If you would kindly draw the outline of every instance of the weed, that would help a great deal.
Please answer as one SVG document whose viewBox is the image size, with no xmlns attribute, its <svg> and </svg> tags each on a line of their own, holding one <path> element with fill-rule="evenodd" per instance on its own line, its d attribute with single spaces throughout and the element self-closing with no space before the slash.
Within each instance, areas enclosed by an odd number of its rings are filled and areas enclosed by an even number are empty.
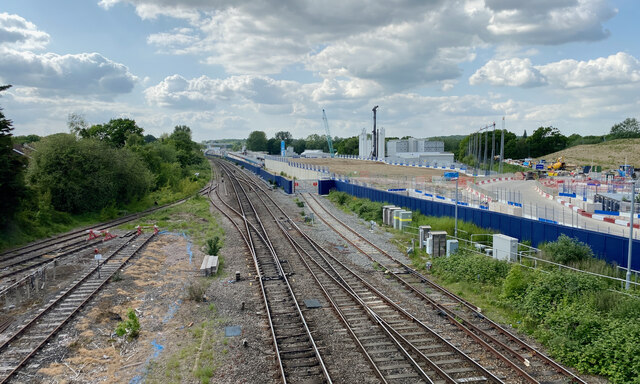
<svg viewBox="0 0 640 384">
<path fill-rule="evenodd" d="M 133 309 L 129 309 L 127 313 L 127 319 L 121 322 L 119 322 L 115 330 L 116 334 L 121 337 L 126 335 L 130 340 L 137 337 L 139 334 L 140 329 L 140 325 L 138 317 Z"/>
<path fill-rule="evenodd" d="M 111 282 L 117 282 L 123 280 L 123 276 L 122 275 L 121 270 L 117 270 L 111 277 Z"/>
<path fill-rule="evenodd" d="M 221 247 L 220 244 L 220 238 L 216 235 L 213 239 L 209 239 L 206 241 L 207 253 L 208 255 L 212 255 L 217 256 Z"/>
<path fill-rule="evenodd" d="M 187 287 L 187 295 L 188 299 L 193 301 L 200 302 L 204 301 L 204 297 L 206 289 L 203 283 L 199 281 L 190 283 Z"/>
</svg>

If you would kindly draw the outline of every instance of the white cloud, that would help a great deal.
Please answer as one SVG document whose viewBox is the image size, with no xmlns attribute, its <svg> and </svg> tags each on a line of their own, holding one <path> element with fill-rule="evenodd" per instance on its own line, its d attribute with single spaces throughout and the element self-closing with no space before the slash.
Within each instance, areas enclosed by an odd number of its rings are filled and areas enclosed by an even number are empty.
<svg viewBox="0 0 640 384">
<path fill-rule="evenodd" d="M 631 83 L 640 81 L 640 61 L 634 57 L 624 52 L 620 52 L 616 54 L 587 61 L 565 60 L 545 65 L 538 67 L 540 71 L 549 79 L 550 83 L 563 88 L 580 88 L 598 86 L 607 86 L 621 84 Z"/>
<path fill-rule="evenodd" d="M 45 32 L 38 30 L 36 26 L 18 15 L 5 13 L 0 13 L 0 47 L 6 47 L 24 50 L 35 49 L 39 49 L 44 47 L 48 44 L 50 36 Z"/>
<path fill-rule="evenodd" d="M 0 78 L 6 83 L 31 87 L 36 87 L 42 91 L 56 93 L 69 93 L 85 95 L 93 95 L 112 96 L 117 94 L 130 92 L 138 78 L 131 74 L 126 66 L 112 61 L 97 53 L 87 53 L 60 55 L 53 53 L 38 54 L 28 51 L 20 51 L 9 49 L 2 49 L 0 53 Z"/>
<path fill-rule="evenodd" d="M 476 85 L 486 83 L 498 86 L 510 86 L 533 87 L 546 84 L 546 78 L 534 67 L 529 59 L 524 59 L 514 58 L 506 60 L 491 60 L 473 74 L 469 79 L 469 84 Z"/>
<path fill-rule="evenodd" d="M 214 79 L 204 76 L 188 80 L 178 74 L 167 77 L 157 85 L 148 88 L 144 91 L 148 104 L 174 108 L 194 108 L 199 109 L 215 107 L 217 103 L 222 102 L 231 103 L 238 100 L 247 101 L 265 106 L 274 105 L 291 104 L 292 100 L 291 95 L 300 88 L 300 84 L 292 81 L 276 80 L 261 76 L 234 76 L 223 79 Z"/>
<path fill-rule="evenodd" d="M 620 52 L 616 54 L 587 61 L 564 60 L 534 67 L 529 59 L 522 59 L 516 58 L 505 60 L 491 60 L 473 74 L 469 80 L 470 84 L 475 85 L 486 83 L 491 85 L 528 87 L 544 85 L 548 84 L 553 87 L 563 89 L 617 85 L 640 82 L 640 61 L 627 53 Z"/>
<path fill-rule="evenodd" d="M 264 75 L 280 73 L 291 66 L 304 62 L 308 70 L 319 72 L 322 77 L 346 76 L 353 79 L 372 80 L 383 86 L 387 92 L 418 87 L 427 83 L 456 79 L 461 75 L 460 64 L 474 59 L 476 47 L 497 44 L 519 46 L 523 44 L 553 45 L 573 41 L 592 41 L 609 36 L 601 24 L 617 13 L 605 0 L 545 0 L 525 2 L 510 0 L 470 0 L 444 1 L 390 0 L 383 3 L 367 0 L 349 1 L 333 0 L 320 3 L 312 0 L 211 1 L 201 0 L 101 0 L 100 5 L 107 9 L 119 3 L 132 4 L 141 18 L 154 18 L 160 15 L 189 20 L 189 27 L 150 35 L 147 43 L 158 47 L 160 53 L 193 54 L 209 64 L 222 66 L 228 74 Z"/>
<path fill-rule="evenodd" d="M 486 28 L 491 37 L 501 41 L 514 42 L 518 44 L 534 44 L 553 45 L 576 41 L 592 41 L 604 39 L 609 36 L 609 31 L 604 29 L 602 24 L 617 14 L 617 9 L 612 8 L 607 0 L 551 0 L 529 1 L 503 0 L 485 0 L 487 8 L 492 15 Z"/>
</svg>

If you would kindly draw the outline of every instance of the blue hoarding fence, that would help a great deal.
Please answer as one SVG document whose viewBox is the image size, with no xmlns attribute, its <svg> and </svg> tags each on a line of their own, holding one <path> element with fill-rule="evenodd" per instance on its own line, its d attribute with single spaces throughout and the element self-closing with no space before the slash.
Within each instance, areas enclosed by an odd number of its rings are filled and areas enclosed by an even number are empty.
<svg viewBox="0 0 640 384">
<path fill-rule="evenodd" d="M 514 237 L 522 241 L 531 241 L 532 246 L 536 247 L 545 242 L 555 241 L 562 233 L 589 245 L 597 256 L 603 258 L 609 262 L 626 267 L 627 263 L 628 238 L 574 227 L 565 226 L 554 222 L 537 220 L 514 216 L 488 210 L 487 206 L 481 206 L 480 209 L 464 206 L 458 206 L 458 218 L 475 224 L 484 228 L 489 228 L 503 234 Z M 351 184 L 343 181 L 329 179 L 318 181 L 319 194 L 326 195 L 332 189 L 348 193 L 354 196 L 368 199 L 373 201 L 391 204 L 430 216 L 445 216 L 454 217 L 454 205 L 438 201 L 426 200 L 358 185 Z M 632 269 L 640 270 L 640 240 L 633 240 L 633 248 Z"/>
</svg>

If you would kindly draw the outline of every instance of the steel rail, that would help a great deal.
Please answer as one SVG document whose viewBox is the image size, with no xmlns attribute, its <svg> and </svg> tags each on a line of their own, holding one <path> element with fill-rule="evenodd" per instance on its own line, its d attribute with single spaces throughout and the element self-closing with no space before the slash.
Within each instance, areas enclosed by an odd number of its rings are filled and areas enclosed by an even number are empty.
<svg viewBox="0 0 640 384">
<path fill-rule="evenodd" d="M 0 255 L 0 261 L 3 261 L 54 246 L 74 239 L 83 236 L 87 230 L 92 229 L 100 230 L 110 228 L 136 219 L 147 215 L 156 211 L 172 207 L 183 203 L 190 198 L 185 198 L 177 201 L 160 206 L 151 208 L 144 211 L 135 213 L 101 223 L 97 223 L 91 226 L 88 226 L 55 236 L 51 238 L 44 239 L 16 248 L 4 251 Z M 199 191 L 199 194 L 206 193 L 210 187 L 208 183 L 204 188 Z M 75 245 L 84 242 L 83 240 L 69 245 Z"/>
<path fill-rule="evenodd" d="M 279 367 L 284 384 L 287 382 L 287 377 L 281 357 L 281 353 L 279 347 L 279 343 L 275 334 L 275 328 L 272 319 L 272 315 L 266 291 L 263 282 L 263 277 L 261 272 L 251 234 L 250 227 L 253 227 L 253 229 L 267 246 L 277 266 L 278 272 L 285 285 L 295 307 L 306 333 L 324 377 L 328 383 L 332 383 L 330 375 L 325 365 L 319 350 L 312 335 L 292 288 L 284 272 L 273 247 L 254 207 L 244 189 L 239 185 L 245 197 L 264 233 L 264 237 L 253 224 L 248 222 L 247 215 L 240 200 L 240 196 L 234 184 L 232 183 L 236 197 L 238 201 L 240 212 L 237 211 L 224 202 L 216 191 L 220 201 L 237 214 L 240 214 L 244 221 L 250 246 L 255 268 L 259 278 L 262 292 L 273 340 Z M 226 179 L 231 180 L 232 176 L 228 173 L 229 177 Z"/>
<path fill-rule="evenodd" d="M 49 332 L 41 342 L 36 345 L 29 354 L 20 361 L 17 366 L 4 377 L 0 382 L 0 384 L 7 382 L 12 377 L 54 336 L 62 327 L 68 323 L 75 314 L 91 300 L 98 291 L 108 283 L 111 276 L 139 252 L 156 234 L 153 233 L 141 244 L 110 274 L 78 305 L 74 308 L 72 312 L 57 325 L 56 328 Z M 23 334 L 54 307 L 61 302 L 97 272 L 99 267 L 97 266 L 91 269 L 84 277 L 71 287 L 61 296 L 49 305 L 35 317 L 7 340 L 0 346 L 0 351 Z M 114 258 L 122 249 L 137 237 L 133 237 L 125 242 L 116 250 L 111 255 L 105 259 L 104 263 Z"/>
<path fill-rule="evenodd" d="M 319 267 L 338 284 L 357 300 L 363 307 L 367 308 L 373 319 L 381 323 L 382 328 L 394 342 L 406 355 L 411 363 L 418 371 L 418 373 L 431 383 L 430 379 L 411 357 L 392 333 L 390 333 L 390 326 L 384 322 L 380 316 L 366 304 L 341 276 L 335 269 L 329 261 L 322 255 L 318 249 L 319 246 L 334 262 L 339 264 L 352 275 L 389 305 L 408 319 L 419 325 L 435 338 L 440 339 L 443 344 L 463 358 L 471 365 L 488 377 L 492 382 L 501 383 L 500 380 L 476 362 L 417 319 L 400 307 L 353 271 L 336 259 L 325 249 L 321 247 L 311 239 L 293 222 L 279 205 L 271 198 L 270 200 L 292 224 L 303 237 L 315 250 L 333 272 L 341 281 L 336 280 L 334 276 L 324 268 L 299 245 L 284 228 L 280 222 L 276 220 L 282 232 L 286 235 L 290 242 L 294 243 L 299 248 Z M 455 383 L 455 380 L 408 341 L 403 340 L 411 348 L 413 352 L 419 356 L 434 370 L 449 383 Z M 269 208 L 260 195 L 257 196 L 263 203 L 274 219 L 276 219 L 275 214 Z M 305 264 L 313 275 L 313 272 L 305 261 Z"/>
<path fill-rule="evenodd" d="M 376 245 L 359 234 L 354 230 L 342 222 L 330 212 L 320 204 L 316 197 L 310 194 L 308 195 L 331 217 L 346 229 L 374 248 L 381 254 L 404 268 L 407 272 L 416 277 L 421 281 L 431 286 L 452 299 L 462 304 L 476 316 L 486 320 L 492 328 L 504 335 L 533 355 L 539 358 L 548 365 L 559 373 L 568 377 L 572 380 L 581 383 L 586 384 L 586 382 L 525 342 L 501 326 L 479 312 L 477 307 L 428 279 L 423 275 L 386 252 Z M 481 331 L 481 335 L 488 338 L 493 342 L 506 349 L 511 355 L 518 356 L 518 360 L 525 364 L 529 363 L 527 359 L 521 356 L 514 350 L 485 332 Z M 373 261 L 380 262 L 373 258 L 367 253 L 328 223 L 323 218 L 318 212 L 314 210 L 317 216 L 344 239 Z M 451 318 L 457 327 L 466 326 L 455 320 L 455 314 L 450 310 L 442 305 L 438 305 L 438 309 L 443 309 L 449 318 Z M 537 383 L 538 381 L 533 378 L 521 368 L 516 366 L 511 360 L 510 364 L 518 370 L 525 373 L 524 378 L 531 382 Z M 427 296 L 406 282 L 408 287 L 423 297 Z M 506 362 L 510 360 L 498 352 L 497 357 Z M 395 272 L 391 274 L 396 278 L 405 283 Z M 434 300 L 430 299 L 428 301 L 436 304 Z M 391 272 L 389 268 L 383 265 L 383 267 Z M 467 333 L 473 333 L 470 329 Z M 306 200 L 306 196 L 302 197 Z M 475 329 L 480 330 L 476 326 Z"/>
</svg>

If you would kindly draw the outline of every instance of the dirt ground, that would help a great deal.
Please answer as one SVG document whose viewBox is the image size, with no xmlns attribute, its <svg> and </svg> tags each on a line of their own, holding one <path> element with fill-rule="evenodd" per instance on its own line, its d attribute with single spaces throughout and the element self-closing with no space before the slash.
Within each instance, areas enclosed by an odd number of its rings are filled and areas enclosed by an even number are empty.
<svg viewBox="0 0 640 384">
<path fill-rule="evenodd" d="M 581 145 L 572 147 L 543 157 L 550 160 L 563 156 L 567 164 L 576 165 L 601 165 L 603 170 L 612 169 L 618 169 L 619 165 L 627 163 L 640 168 L 640 139 L 619 139 L 591 145 Z"/>
<path fill-rule="evenodd" d="M 253 266 L 247 264 L 241 241 L 233 241 L 233 233 L 229 234 L 228 245 L 221 250 L 222 271 L 213 277 L 200 277 L 199 268 L 204 254 L 180 234 L 161 233 L 120 275 L 120 279 L 109 283 L 102 294 L 88 306 L 68 330 L 62 331 L 42 354 L 59 361 L 43 365 L 35 372 L 25 372 L 33 379 L 44 382 L 67 383 L 71 382 L 150 383 L 187 383 L 208 382 L 212 378 L 222 383 L 259 382 L 269 383 L 272 372 L 273 354 L 269 345 L 264 345 L 263 328 L 254 326 L 262 321 L 260 301 L 250 280 L 246 277 Z M 141 334 L 133 340 L 115 335 L 114 331 L 120 321 L 126 318 L 128 309 L 133 309 L 139 318 Z M 194 286 L 200 286 L 204 295 L 204 301 L 194 301 L 190 292 Z M 241 326 L 240 336 L 225 337 L 226 326 Z M 242 371 L 246 360 L 251 360 L 251 374 Z M 235 282 L 236 269 L 245 279 Z"/>
<path fill-rule="evenodd" d="M 429 184 L 440 179 L 447 170 L 404 166 L 391 165 L 379 162 L 347 159 L 339 159 L 323 158 L 315 159 L 297 158 L 296 162 L 306 163 L 323 166 L 328 166 L 331 173 L 347 176 L 358 181 L 382 188 L 414 188 L 419 189 L 424 188 Z M 467 181 L 473 180 L 473 177 L 460 176 L 460 185 L 465 186 Z"/>
</svg>

